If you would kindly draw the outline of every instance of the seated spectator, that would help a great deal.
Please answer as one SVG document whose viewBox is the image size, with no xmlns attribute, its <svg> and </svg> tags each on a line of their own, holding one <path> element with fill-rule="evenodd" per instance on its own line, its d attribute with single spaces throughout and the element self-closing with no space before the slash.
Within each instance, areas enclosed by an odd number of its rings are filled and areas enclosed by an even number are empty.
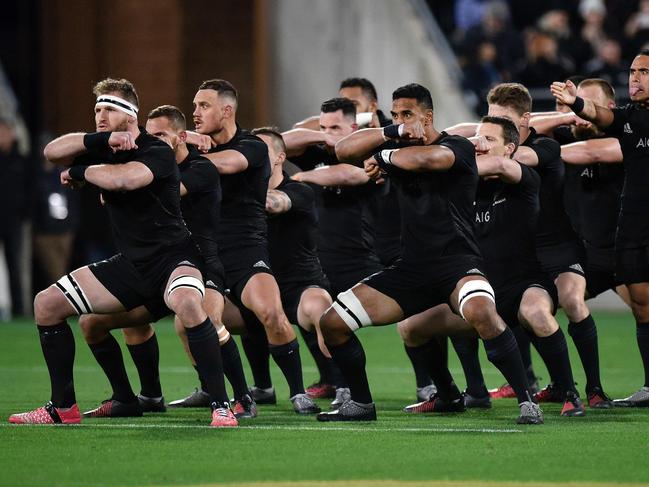
<svg viewBox="0 0 649 487">
<path fill-rule="evenodd" d="M 615 87 L 618 86 L 625 86 L 628 81 L 628 63 L 622 60 L 622 52 L 620 44 L 615 40 L 609 38 L 600 44 L 597 50 L 597 56 L 590 61 L 585 67 L 585 71 L 590 78 L 600 78 L 605 80 Z"/>
<path fill-rule="evenodd" d="M 528 35 L 526 44 L 527 50 L 527 60 L 515 77 L 515 81 L 519 82 L 529 88 L 543 87 L 546 88 L 555 80 L 560 79 L 564 79 L 571 75 L 574 68 L 568 60 L 561 56 L 558 50 L 558 43 L 552 35 L 542 31 L 531 31 Z"/>
</svg>

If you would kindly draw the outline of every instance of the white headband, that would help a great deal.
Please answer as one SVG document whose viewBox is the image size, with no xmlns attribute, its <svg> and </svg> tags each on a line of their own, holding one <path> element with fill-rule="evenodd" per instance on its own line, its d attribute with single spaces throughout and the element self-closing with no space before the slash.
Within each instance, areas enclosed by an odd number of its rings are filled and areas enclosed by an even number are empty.
<svg viewBox="0 0 649 487">
<path fill-rule="evenodd" d="M 136 106 L 124 99 L 116 96 L 110 95 L 98 95 L 95 107 L 110 106 L 115 108 L 127 114 L 132 116 L 137 117 L 138 113 L 138 109 Z"/>
</svg>

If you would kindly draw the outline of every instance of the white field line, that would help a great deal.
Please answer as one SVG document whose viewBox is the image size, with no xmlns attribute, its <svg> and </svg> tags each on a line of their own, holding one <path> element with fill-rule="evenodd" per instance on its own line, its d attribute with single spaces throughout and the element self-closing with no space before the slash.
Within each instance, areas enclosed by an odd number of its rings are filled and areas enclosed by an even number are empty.
<svg viewBox="0 0 649 487">
<path fill-rule="evenodd" d="M 316 431 L 320 432 L 333 431 L 374 432 L 383 432 L 387 433 L 398 432 L 459 433 L 501 434 L 520 433 L 525 432 L 520 429 L 463 428 L 371 428 L 349 427 L 328 427 L 276 425 L 277 426 L 262 425 L 254 426 L 240 425 L 237 429 L 257 430 L 298 431 Z M 84 423 L 75 425 L 51 425 L 57 427 L 90 428 L 125 429 L 215 429 L 207 425 L 160 424 L 131 423 L 117 424 L 100 423 L 93 424 Z M 42 425 L 15 425 L 7 423 L 0 423 L 0 427 L 22 428 L 26 426 L 31 427 L 42 427 Z"/>
</svg>

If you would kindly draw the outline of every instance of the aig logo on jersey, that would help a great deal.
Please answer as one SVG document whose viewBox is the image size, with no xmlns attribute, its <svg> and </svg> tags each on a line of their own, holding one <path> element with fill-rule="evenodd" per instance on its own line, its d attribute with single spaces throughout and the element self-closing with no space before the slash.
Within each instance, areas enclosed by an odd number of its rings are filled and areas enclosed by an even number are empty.
<svg viewBox="0 0 649 487">
<path fill-rule="evenodd" d="M 480 211 L 476 212 L 476 223 L 486 223 L 490 221 L 490 212 L 487 210 L 483 211 Z"/>
<path fill-rule="evenodd" d="M 647 138 L 640 138 L 637 143 L 636 148 L 641 148 L 639 147 L 645 148 L 649 147 L 649 137 L 645 137 Z"/>
</svg>

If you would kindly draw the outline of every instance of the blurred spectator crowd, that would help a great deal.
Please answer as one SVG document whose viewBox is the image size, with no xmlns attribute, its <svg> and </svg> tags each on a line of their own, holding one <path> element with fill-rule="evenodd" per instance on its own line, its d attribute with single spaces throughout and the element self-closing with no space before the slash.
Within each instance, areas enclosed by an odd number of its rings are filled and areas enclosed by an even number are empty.
<svg viewBox="0 0 649 487">
<path fill-rule="evenodd" d="M 510 81 L 523 83 L 529 88 L 548 88 L 551 82 L 575 75 L 604 78 L 616 87 L 627 87 L 629 62 L 639 50 L 649 44 L 649 0 L 547 0 L 540 2 L 521 0 L 462 0 L 446 1 L 428 0 L 437 20 L 453 47 L 463 69 L 463 84 L 469 102 L 477 113 L 483 113 L 482 103 L 488 90 L 497 83 Z M 625 95 L 626 90 L 618 91 L 618 95 Z M 544 100 L 537 94 L 534 99 Z"/>
</svg>

